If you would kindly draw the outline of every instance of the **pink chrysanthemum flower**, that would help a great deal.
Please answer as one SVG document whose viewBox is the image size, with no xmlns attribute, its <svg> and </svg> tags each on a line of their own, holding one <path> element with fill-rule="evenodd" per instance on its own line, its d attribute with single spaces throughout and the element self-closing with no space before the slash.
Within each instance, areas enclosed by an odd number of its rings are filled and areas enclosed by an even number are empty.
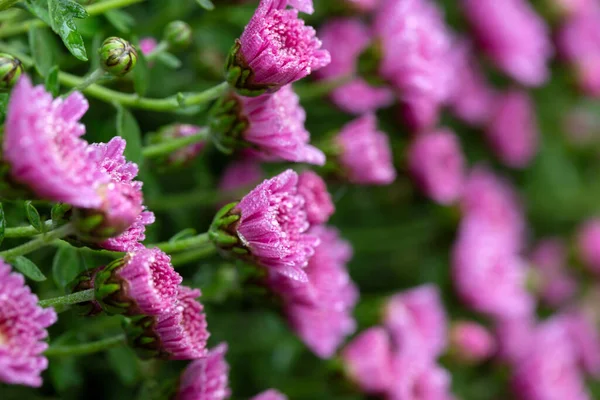
<svg viewBox="0 0 600 400">
<path fill-rule="evenodd" d="M 218 187 L 221 192 L 227 192 L 234 193 L 241 189 L 247 189 L 257 185 L 262 180 L 264 175 L 259 163 L 248 158 L 246 158 L 241 160 L 235 161 L 228 165 L 220 179 Z"/>
<path fill-rule="evenodd" d="M 305 128 L 306 113 L 300 104 L 299 98 L 291 86 L 289 85 L 281 88 L 278 92 L 271 95 L 264 95 L 252 98 L 251 97 L 235 96 L 241 106 L 240 117 L 247 125 L 241 134 L 242 140 L 249 144 L 251 153 L 266 161 L 284 161 L 303 162 L 322 166 L 325 162 L 325 156 L 321 150 L 309 144 L 310 134 Z"/>
<path fill-rule="evenodd" d="M 490 58 L 506 73 L 523 84 L 531 86 L 539 86 L 547 80 L 549 75 L 547 64 L 553 52 L 550 40 L 550 31 L 541 17 L 537 15 L 531 5 L 525 0 L 463 0 L 462 3 L 465 14 L 477 37 L 478 43 L 487 53 Z"/>
<path fill-rule="evenodd" d="M 375 17 L 374 25 L 376 34 L 382 46 L 382 58 L 379 73 L 393 85 L 400 97 L 408 122 L 417 130 L 424 129 L 435 124 L 440 106 L 446 102 L 451 94 L 453 74 L 451 50 L 451 35 L 437 6 L 431 0 L 384 0 Z"/>
<path fill-rule="evenodd" d="M 486 136 L 496 154 L 502 162 L 511 167 L 522 168 L 529 164 L 537 152 L 539 135 L 533 102 L 525 91 L 512 90 L 496 97 L 486 132 Z"/>
<path fill-rule="evenodd" d="M 242 199 L 232 211 L 240 214 L 240 219 L 237 226 L 236 232 L 244 248 L 248 250 L 252 259 L 258 264 L 268 269 L 285 275 L 294 280 L 307 281 L 306 273 L 302 270 L 307 264 L 319 243 L 319 238 L 307 232 L 310 225 L 307 219 L 305 198 L 298 193 L 298 176 L 293 170 L 287 170 L 281 174 L 260 184 Z"/>
<path fill-rule="evenodd" d="M 99 246 L 105 249 L 114 251 L 127 252 L 138 246 L 145 238 L 145 230 L 147 225 L 152 225 L 155 221 L 155 216 L 153 212 L 148 211 L 144 211 L 139 214 L 134 223 L 127 228 L 123 233 L 116 237 L 107 239 L 99 244 Z"/>
<path fill-rule="evenodd" d="M 303 12 L 308 14 L 312 14 L 314 11 L 313 1 L 311 0 L 287 0 L 288 5 L 292 7 L 297 9 L 298 11 Z"/>
<path fill-rule="evenodd" d="M 358 60 L 361 53 L 367 49 L 370 44 L 372 35 L 367 26 L 358 19 L 335 19 L 326 23 L 319 32 L 323 45 L 331 54 L 331 63 L 317 72 L 316 74 L 320 79 L 329 80 L 341 79 L 356 75 Z M 389 88 L 371 86 L 363 78 L 355 77 L 352 81 L 333 90 L 330 95 L 333 102 L 342 110 L 351 113 L 360 115 L 392 104 L 394 100 L 393 93 Z"/>
<path fill-rule="evenodd" d="M 227 351 L 227 345 L 222 343 L 210 350 L 206 357 L 193 361 L 182 374 L 179 391 L 176 397 L 177 400 L 224 400 L 230 397 L 229 380 L 229 366 L 224 358 Z"/>
<path fill-rule="evenodd" d="M 38 299 L 25 284 L 23 276 L 17 273 L 11 273 L 11 267 L 0 259 L 0 382 L 38 387 L 42 385 L 41 373 L 48 367 L 48 360 L 42 355 L 48 346 L 43 340 L 47 337 L 46 328 L 56 322 L 57 318 L 55 311 L 51 308 L 44 309 L 38 306 Z"/>
<path fill-rule="evenodd" d="M 86 100 L 80 93 L 75 92 L 65 99 L 60 98 L 54 99 L 47 93 L 42 85 L 34 87 L 27 76 L 22 76 L 12 92 L 8 106 L 3 139 L 3 159 L 10 167 L 10 175 L 14 181 L 25 186 L 36 195 L 49 200 L 68 203 L 78 207 L 95 208 L 101 205 L 102 197 L 97 189 L 98 171 L 90 161 L 86 151 L 88 144 L 81 137 L 85 132 L 85 126 L 78 121 L 89 108 Z"/>
<path fill-rule="evenodd" d="M 155 328 L 156 334 L 160 341 L 160 351 L 162 356 L 173 360 L 184 360 L 197 359 L 206 356 L 206 347 L 207 341 L 210 335 L 207 329 L 207 323 L 203 305 L 196 300 L 201 294 L 200 289 L 193 289 L 180 285 L 177 297 L 177 303 L 171 311 L 160 314 L 157 318 Z"/>
<path fill-rule="evenodd" d="M 600 219 L 596 218 L 587 221 L 578 229 L 577 238 L 577 250 L 579 256 L 589 270 L 597 274 L 600 274 Z"/>
<path fill-rule="evenodd" d="M 327 51 L 321 49 L 321 42 L 316 38 L 314 29 L 305 25 L 303 21 L 298 18 L 298 11 L 294 9 L 286 9 L 289 0 L 261 0 L 257 10 L 234 47 L 233 52 L 228 63 L 230 72 L 234 68 L 239 67 L 243 70 L 250 70 L 250 76 L 241 83 L 239 77 L 229 80 L 233 85 L 243 90 L 275 91 L 284 86 L 303 78 L 312 72 L 327 65 L 330 61 L 330 56 Z M 293 0 L 291 4 L 304 10 L 308 9 L 306 1 Z"/>
<path fill-rule="evenodd" d="M 352 183 L 386 185 L 392 183 L 396 177 L 396 173 L 394 169 L 392 153 L 387 135 L 383 132 L 377 130 L 377 120 L 374 114 L 367 114 L 343 126 L 335 141 L 340 150 L 339 161 L 345 174 Z"/>
<path fill-rule="evenodd" d="M 145 315 L 154 316 L 171 311 L 176 305 L 179 285 L 182 281 L 181 277 L 173 268 L 170 261 L 170 257 L 158 249 L 147 249 L 140 245 L 132 250 L 121 260 L 115 261 L 96 274 L 94 287 L 97 299 L 108 312 L 123 312 L 129 315 Z M 107 292 L 107 286 L 111 287 L 116 284 L 119 290 Z"/>
<path fill-rule="evenodd" d="M 577 282 L 574 277 L 569 274 L 567 270 L 567 261 L 568 255 L 566 245 L 560 238 L 548 238 L 539 242 L 532 251 L 530 255 L 530 261 L 537 272 L 539 276 L 538 281 L 540 297 L 547 304 L 551 306 L 558 306 L 568 301 L 575 293 L 577 289 Z"/>
<path fill-rule="evenodd" d="M 299 175 L 298 186 L 298 193 L 305 198 L 306 212 L 309 223 L 313 225 L 323 224 L 328 221 L 335 210 L 332 200 L 325 183 L 319 175 L 311 171 L 304 171 Z"/>
<path fill-rule="evenodd" d="M 361 391 L 367 394 L 377 395 L 386 393 L 391 387 L 394 378 L 393 373 L 393 350 L 391 340 L 387 331 L 381 327 L 372 327 L 363 332 L 344 347 L 340 356 L 344 364 L 344 368 L 351 381 L 360 387 Z"/>
<path fill-rule="evenodd" d="M 394 376 L 393 385 L 385 399 L 392 400 L 452 400 L 453 398 L 451 391 L 451 375 L 433 360 L 419 353 L 420 349 L 405 349 L 400 351 L 394 358 Z"/>
<path fill-rule="evenodd" d="M 447 345 L 447 335 L 448 325 L 445 311 L 438 288 L 433 285 L 424 285 L 419 287 L 402 292 L 391 297 L 386 304 L 384 320 L 386 326 L 390 331 L 395 341 L 401 348 L 410 347 L 418 347 L 422 353 L 427 354 L 433 359 L 443 352 Z"/>
<path fill-rule="evenodd" d="M 569 309 L 560 316 L 566 325 L 568 337 L 572 345 L 575 352 L 576 358 L 581 368 L 592 377 L 597 378 L 600 376 L 600 335 L 592 319 L 583 310 L 575 309 Z"/>
<path fill-rule="evenodd" d="M 479 362 L 489 358 L 496 352 L 496 340 L 486 327 L 475 322 L 465 321 L 460 321 L 453 324 L 450 335 L 451 346 L 458 357 L 462 360 L 469 362 Z"/>
<path fill-rule="evenodd" d="M 142 53 L 146 56 L 154 51 L 155 48 L 157 47 L 158 43 L 156 39 L 152 37 L 145 37 L 140 39 L 139 44 L 140 49 Z"/>
<path fill-rule="evenodd" d="M 462 192 L 465 179 L 465 163 L 459 141 L 454 132 L 447 129 L 439 129 L 439 130 L 417 135 L 408 149 L 408 165 L 411 173 L 425 194 L 437 202 L 443 204 L 449 204 L 458 200 Z"/>
<path fill-rule="evenodd" d="M 257 395 L 250 399 L 251 400 L 287 400 L 288 398 L 287 396 L 277 390 L 271 389 Z"/>
</svg>

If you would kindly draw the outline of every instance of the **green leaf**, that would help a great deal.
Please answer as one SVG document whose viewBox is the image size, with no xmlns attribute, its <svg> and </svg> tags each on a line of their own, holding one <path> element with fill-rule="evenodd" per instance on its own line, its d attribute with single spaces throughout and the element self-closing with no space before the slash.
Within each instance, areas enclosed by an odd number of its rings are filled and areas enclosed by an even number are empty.
<svg viewBox="0 0 600 400">
<path fill-rule="evenodd" d="M 6 221 L 2 203 L 0 203 L 0 244 L 3 242 L 5 234 L 6 225 Z"/>
<path fill-rule="evenodd" d="M 175 69 L 179 68 L 182 64 L 180 60 L 177 57 L 170 53 L 166 52 L 162 52 L 157 56 L 157 60 L 163 64 L 170 68 Z"/>
<path fill-rule="evenodd" d="M 54 223 L 58 222 L 62 220 L 67 212 L 71 210 L 71 205 L 64 203 L 57 203 L 52 207 L 51 212 L 51 218 Z"/>
<path fill-rule="evenodd" d="M 37 282 L 44 281 L 47 279 L 45 276 L 37 266 L 37 265 L 27 258 L 23 256 L 17 256 L 12 262 L 13 266 L 26 277 Z"/>
<path fill-rule="evenodd" d="M 115 103 L 117 110 L 116 125 L 117 135 L 126 140 L 127 144 L 124 153 L 127 160 L 141 165 L 143 160 L 141 131 L 137 122 L 131 113 L 120 105 Z"/>
<path fill-rule="evenodd" d="M 196 0 L 196 1 L 200 6 L 201 7 L 208 10 L 214 10 L 214 4 L 209 0 Z"/>
<path fill-rule="evenodd" d="M 87 17 L 87 12 L 81 5 L 71 0 L 48 0 L 48 6 L 50 21 L 50 25 L 55 32 L 60 36 L 68 50 L 78 59 L 84 61 L 88 60 L 83 40 L 77 29 L 74 19 L 83 19 Z"/>
<path fill-rule="evenodd" d="M 108 10 L 104 15 L 109 22 L 119 31 L 123 33 L 128 33 L 131 31 L 131 27 L 135 24 L 135 19 L 129 14 L 122 10 L 117 9 Z"/>
<path fill-rule="evenodd" d="M 108 363 L 112 370 L 116 372 L 124 385 L 131 386 L 135 384 L 139 375 L 139 366 L 137 357 L 134 351 L 130 347 L 118 347 L 108 350 L 106 354 L 107 355 Z"/>
<path fill-rule="evenodd" d="M 52 267 L 52 274 L 54 281 L 59 288 L 63 289 L 83 270 L 81 260 L 76 249 L 72 247 L 60 247 L 54 257 Z"/>
<path fill-rule="evenodd" d="M 51 27 L 51 22 L 48 9 L 48 0 L 26 0 L 24 3 L 25 7 L 34 15 L 39 18 L 45 23 Z"/>
<path fill-rule="evenodd" d="M 29 44 L 34 61 L 34 64 L 37 71 L 42 77 L 46 77 L 53 66 L 57 64 L 56 53 L 54 50 L 54 45 L 51 34 L 47 29 L 43 29 L 32 27 L 29 32 Z"/>
<path fill-rule="evenodd" d="M 59 67 L 55 64 L 48 72 L 45 79 L 45 84 L 46 90 L 50 92 L 54 97 L 58 96 L 60 88 L 60 84 L 58 79 Z"/>
<path fill-rule="evenodd" d="M 39 232 L 44 232 L 44 225 L 41 219 L 40 215 L 38 211 L 32 203 L 31 201 L 25 201 L 25 209 L 27 217 L 31 225 Z"/>
<path fill-rule="evenodd" d="M 146 94 L 150 81 L 150 73 L 147 61 L 141 51 L 138 51 L 138 58 L 136 66 L 133 72 L 134 86 L 135 91 L 138 95 L 143 96 Z"/>
</svg>

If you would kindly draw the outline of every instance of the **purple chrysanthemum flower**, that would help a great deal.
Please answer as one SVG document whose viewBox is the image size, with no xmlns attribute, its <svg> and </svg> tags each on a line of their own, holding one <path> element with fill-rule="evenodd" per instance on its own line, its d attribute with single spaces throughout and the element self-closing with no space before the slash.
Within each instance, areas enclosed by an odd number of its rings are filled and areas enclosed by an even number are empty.
<svg viewBox="0 0 600 400">
<path fill-rule="evenodd" d="M 176 400 L 224 400 L 230 397 L 229 380 L 229 366 L 224 358 L 227 351 L 227 346 L 224 342 L 207 352 L 206 357 L 194 361 L 186 368 L 181 377 L 181 381 L 178 394 L 176 396 Z"/>
<path fill-rule="evenodd" d="M 431 0 L 385 0 L 377 11 L 374 24 L 376 34 L 382 46 L 382 58 L 379 73 L 392 84 L 399 94 L 408 122 L 417 130 L 428 128 L 435 124 L 440 106 L 447 102 L 452 91 L 453 66 L 451 51 L 451 35 L 437 6 Z"/>
<path fill-rule="evenodd" d="M 377 129 L 377 120 L 374 114 L 367 114 L 343 126 L 335 140 L 340 149 L 339 160 L 344 172 L 352 183 L 386 185 L 394 181 L 397 176 L 393 166 L 392 153 L 387 135 Z"/>
<path fill-rule="evenodd" d="M 433 360 L 422 354 L 419 348 L 413 349 L 401 349 L 394 358 L 394 377 L 393 384 L 386 398 L 388 400 L 452 400 L 454 397 L 451 392 L 451 377 L 450 373 L 439 365 Z"/>
<path fill-rule="evenodd" d="M 410 172 L 424 193 L 435 201 L 442 204 L 450 204 L 459 199 L 463 189 L 465 178 L 465 163 L 459 141 L 454 132 L 447 129 L 438 129 L 438 130 L 417 135 L 408 149 L 408 164 Z"/>
<path fill-rule="evenodd" d="M 545 82 L 549 75 L 547 64 L 553 52 L 550 40 L 550 31 L 541 17 L 537 15 L 531 5 L 526 0 L 463 0 L 462 3 L 465 14 L 477 37 L 478 43 L 502 70 L 523 84 L 531 86 L 538 86 Z"/>
<path fill-rule="evenodd" d="M 298 186 L 298 193 L 305 198 L 305 207 L 308 220 L 310 224 L 315 225 L 322 224 L 328 221 L 335 210 L 332 200 L 325 183 L 319 175 L 311 171 L 304 171 L 299 175 Z"/>
<path fill-rule="evenodd" d="M 117 237 L 107 239 L 99 244 L 99 246 L 105 249 L 115 251 L 126 252 L 138 246 L 145 238 L 145 232 L 146 226 L 155 223 L 155 216 L 153 212 L 147 211 L 143 211 L 138 216 L 133 224 Z"/>
<path fill-rule="evenodd" d="M 160 351 L 164 357 L 174 360 L 180 360 L 197 359 L 206 356 L 206 345 L 210 334 L 207 329 L 207 323 L 203 305 L 196 300 L 201 294 L 200 289 L 192 289 L 184 286 L 180 286 L 176 305 L 171 311 L 160 314 L 157 318 L 155 329 L 156 334 L 160 341 L 161 347 Z"/>
<path fill-rule="evenodd" d="M 140 49 L 142 53 L 146 56 L 154 51 L 155 48 L 157 47 L 158 43 L 156 39 L 152 37 L 145 37 L 140 39 L 139 44 Z"/>
<path fill-rule="evenodd" d="M 576 358 L 578 363 L 583 370 L 591 376 L 597 379 L 600 375 L 600 335 L 591 317 L 581 309 L 573 308 L 562 313 L 560 317 L 566 325 L 567 330 L 567 334 L 575 352 Z"/>
<path fill-rule="evenodd" d="M 262 180 L 264 175 L 259 163 L 249 158 L 246 158 L 241 160 L 235 161 L 228 165 L 222 175 L 218 185 L 219 191 L 234 193 L 241 189 L 248 189 L 258 184 Z"/>
<path fill-rule="evenodd" d="M 496 350 L 496 341 L 488 329 L 482 325 L 475 322 L 465 321 L 460 321 L 453 324 L 450 335 L 451 347 L 459 358 L 467 362 L 480 362 L 487 359 L 493 355 Z"/>
<path fill-rule="evenodd" d="M 330 62 L 330 56 L 327 51 L 321 49 L 321 42 L 316 38 L 314 29 L 305 25 L 303 21 L 298 18 L 298 11 L 294 9 L 287 9 L 288 0 L 261 0 L 257 10 L 234 47 L 228 65 L 230 76 L 233 69 L 239 68 L 250 71 L 249 77 L 241 80 L 239 76 L 229 79 L 232 84 L 242 90 L 275 91 L 284 86 L 305 77 L 313 71 L 323 67 Z M 294 0 L 293 6 L 305 5 L 301 9 L 307 10 L 306 1 Z"/>
<path fill-rule="evenodd" d="M 274 389 L 270 389 L 262 393 L 251 398 L 250 400 L 287 400 L 288 398 L 287 396 L 280 392 Z"/>
<path fill-rule="evenodd" d="M 321 150 L 309 144 L 310 134 L 305 128 L 306 113 L 291 85 L 287 85 L 272 95 L 264 95 L 252 98 L 234 95 L 237 100 L 241 105 L 240 118 L 247 124 L 241 135 L 241 139 L 250 145 L 249 152 L 261 159 L 267 161 L 282 161 L 303 162 L 322 166 L 325 162 L 325 156 Z"/>
<path fill-rule="evenodd" d="M 56 322 L 57 316 L 53 308 L 44 309 L 38 306 L 38 299 L 25 284 L 23 276 L 17 273 L 11 273 L 11 267 L 0 259 L 0 382 L 11 384 L 20 384 L 29 386 L 38 387 L 42 385 L 41 372 L 47 368 L 48 360 L 42 355 L 48 346 L 43 340 L 47 337 L 46 328 Z"/>
</svg>

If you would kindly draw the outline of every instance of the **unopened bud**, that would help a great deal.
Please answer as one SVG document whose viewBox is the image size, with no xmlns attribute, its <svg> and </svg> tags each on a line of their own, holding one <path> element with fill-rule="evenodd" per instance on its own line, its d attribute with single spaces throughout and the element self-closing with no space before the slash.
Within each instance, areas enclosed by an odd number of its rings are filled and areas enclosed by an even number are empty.
<svg viewBox="0 0 600 400">
<path fill-rule="evenodd" d="M 138 54 L 132 45 L 127 41 L 121 38 L 115 37 L 108 37 L 103 43 L 99 52 L 101 59 L 101 64 L 103 69 L 115 76 L 124 76 L 134 68 L 137 62 Z"/>
<path fill-rule="evenodd" d="M 192 40 L 192 31 L 190 26 L 186 23 L 182 21 L 173 21 L 166 26 L 164 33 L 164 40 L 168 43 L 171 48 L 176 49 L 183 49 L 187 47 L 191 44 Z"/>
<path fill-rule="evenodd" d="M 0 90 L 4 90 L 9 89 L 16 84 L 16 83 L 24 70 L 23 66 L 20 60 L 15 57 L 5 53 L 0 53 Z"/>
</svg>

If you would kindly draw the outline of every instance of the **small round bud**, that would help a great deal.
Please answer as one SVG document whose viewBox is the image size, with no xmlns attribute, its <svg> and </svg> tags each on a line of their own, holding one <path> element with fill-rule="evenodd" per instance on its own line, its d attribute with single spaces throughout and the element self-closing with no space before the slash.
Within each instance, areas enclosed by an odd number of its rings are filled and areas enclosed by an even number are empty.
<svg viewBox="0 0 600 400">
<path fill-rule="evenodd" d="M 106 71 L 116 76 L 124 76 L 134 68 L 137 62 L 138 54 L 132 45 L 127 41 L 121 38 L 115 37 L 108 37 L 103 43 L 99 51 L 102 68 Z"/>
<path fill-rule="evenodd" d="M 23 66 L 20 60 L 15 57 L 5 53 L 0 53 L 0 90 L 4 90 L 9 89 L 16 83 L 24 70 Z"/>
<path fill-rule="evenodd" d="M 191 44 L 192 38 L 192 31 L 189 25 L 182 21 L 173 21 L 166 26 L 164 33 L 164 40 L 168 43 L 171 48 L 178 49 L 182 49 L 187 47 Z"/>
</svg>

